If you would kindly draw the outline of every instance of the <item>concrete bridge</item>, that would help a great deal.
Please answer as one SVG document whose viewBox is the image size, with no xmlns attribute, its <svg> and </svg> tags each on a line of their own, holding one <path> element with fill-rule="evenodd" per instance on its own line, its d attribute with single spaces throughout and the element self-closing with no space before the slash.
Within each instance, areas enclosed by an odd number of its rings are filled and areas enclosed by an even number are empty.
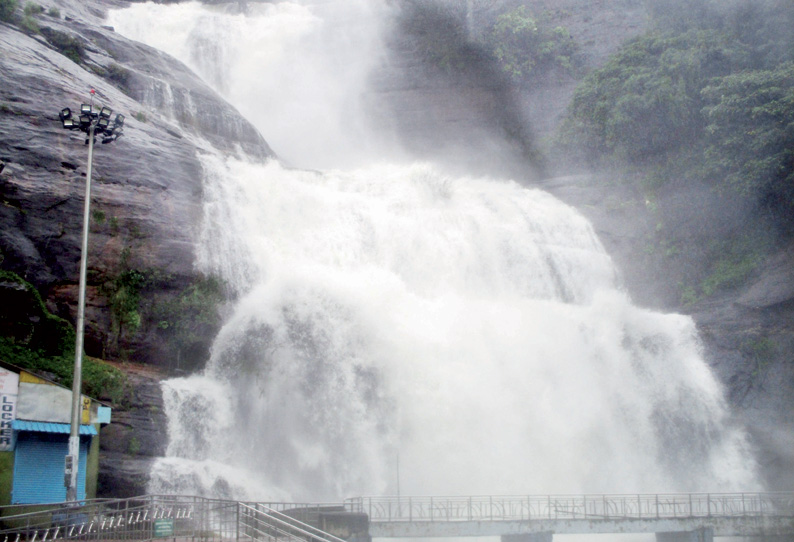
<svg viewBox="0 0 794 542">
<path fill-rule="evenodd" d="M 794 540 L 794 493 L 722 493 L 710 494 L 568 495 L 524 496 L 408 497 L 365 497 L 347 500 L 345 507 L 348 512 L 367 515 L 369 519 L 368 535 L 373 538 L 500 536 L 503 542 L 551 542 L 554 534 L 655 533 L 659 542 L 710 542 L 716 537 L 773 537 L 765 539 Z"/>
</svg>

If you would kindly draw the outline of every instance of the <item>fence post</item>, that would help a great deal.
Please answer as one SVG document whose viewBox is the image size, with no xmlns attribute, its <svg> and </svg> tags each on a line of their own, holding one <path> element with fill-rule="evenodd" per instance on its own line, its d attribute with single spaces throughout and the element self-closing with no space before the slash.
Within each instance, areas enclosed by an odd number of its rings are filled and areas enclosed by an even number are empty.
<svg viewBox="0 0 794 542">
<path fill-rule="evenodd" d="M 742 498 L 742 515 L 743 517 L 746 516 L 746 512 L 745 497 L 744 493 L 741 494 Z"/>
</svg>

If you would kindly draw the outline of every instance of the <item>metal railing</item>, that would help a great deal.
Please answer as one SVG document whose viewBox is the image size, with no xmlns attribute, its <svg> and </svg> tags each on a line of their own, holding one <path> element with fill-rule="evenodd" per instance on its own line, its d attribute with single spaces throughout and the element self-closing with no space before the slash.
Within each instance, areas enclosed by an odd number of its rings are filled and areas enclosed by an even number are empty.
<svg viewBox="0 0 794 542">
<path fill-rule="evenodd" d="M 240 503 L 239 538 L 255 541 L 277 542 L 284 539 L 290 542 L 345 542 L 345 541 L 297 519 L 260 503 L 245 504 Z"/>
<path fill-rule="evenodd" d="M 57 540 L 147 540 L 157 538 L 187 538 L 209 542 L 237 539 L 237 502 L 194 497 L 153 495 L 142 497 L 112 500 L 102 499 L 39 505 L 4 507 L 0 510 L 0 542 L 45 542 Z"/>
<path fill-rule="evenodd" d="M 571 519 L 668 519 L 718 517 L 748 517 L 775 516 L 794 517 L 794 492 L 780 493 L 703 493 L 683 494 L 587 495 L 428 497 L 429 496 L 365 497 L 345 500 L 348 511 L 367 513 L 371 522 L 407 522 L 498 521 L 522 521 L 542 519 L 560 520 Z"/>
<path fill-rule="evenodd" d="M 155 495 L 125 499 L 107 499 L 33 506 L 9 506 L 0 508 L 0 542 L 47 542 L 59 540 L 83 540 L 88 541 L 176 539 L 204 542 L 345 542 L 317 527 L 325 527 L 321 520 L 339 513 L 367 514 L 371 523 L 385 525 L 407 525 L 411 522 L 484 522 L 550 520 L 635 520 L 773 517 L 794 520 L 794 493 L 589 495 L 429 497 L 365 497 L 346 500 L 344 504 L 330 503 L 246 503 L 197 497 Z"/>
<path fill-rule="evenodd" d="M 40 505 L 19 505 L 0 507 L 0 542 L 47 542 L 59 540 L 129 540 L 178 539 L 204 542 L 253 541 L 278 542 L 346 542 L 300 520 L 315 517 L 330 510 L 343 511 L 345 505 L 337 503 L 247 503 L 198 497 L 151 495 L 126 499 L 101 499 Z"/>
</svg>

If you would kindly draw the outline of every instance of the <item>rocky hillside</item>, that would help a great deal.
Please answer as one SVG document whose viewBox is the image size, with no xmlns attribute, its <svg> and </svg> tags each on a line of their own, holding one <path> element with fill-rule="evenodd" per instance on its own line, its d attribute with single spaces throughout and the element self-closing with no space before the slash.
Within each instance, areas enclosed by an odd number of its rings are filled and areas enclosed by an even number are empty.
<svg viewBox="0 0 794 542">
<path fill-rule="evenodd" d="M 40 292 L 49 312 L 74 323 L 87 156 L 83 133 L 62 130 L 58 115 L 62 107 L 78 110 L 82 102 L 105 105 L 126 116 L 124 135 L 111 145 L 97 145 L 94 155 L 86 318 L 85 353 L 95 358 L 156 365 L 161 373 L 132 373 L 130 391 L 115 404 L 114 423 L 106 429 L 99 490 L 104 496 L 142 493 L 149 459 L 164 452 L 165 425 L 156 374 L 191 370 L 204 361 L 217 318 L 216 307 L 222 296 L 210 278 L 198 276 L 194 269 L 194 241 L 202 194 L 200 154 L 206 152 L 243 152 L 254 161 L 273 155 L 261 135 L 233 109 L 177 61 L 141 44 L 130 42 L 103 25 L 104 11 L 114 2 L 59 2 L 43 0 L 36 9 L 18 7 L 0 22 L 0 158 L 4 165 L 0 178 L 0 268 L 24 279 Z M 4 279 L 0 285 L 0 305 L 11 307 L 18 284 Z M 37 317 L 25 325 L 36 326 Z M 196 297 L 205 305 L 195 306 Z"/>
</svg>

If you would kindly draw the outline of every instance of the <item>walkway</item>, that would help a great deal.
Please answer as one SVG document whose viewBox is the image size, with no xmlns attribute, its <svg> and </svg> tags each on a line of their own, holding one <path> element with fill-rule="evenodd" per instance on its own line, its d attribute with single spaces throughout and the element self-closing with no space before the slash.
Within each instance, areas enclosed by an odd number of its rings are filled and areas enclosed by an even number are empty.
<svg viewBox="0 0 794 542">
<path fill-rule="evenodd" d="M 349 510 L 368 514 L 370 521 L 369 533 L 373 538 L 388 537 L 433 537 L 500 536 L 507 541 L 518 535 L 519 539 L 534 540 L 526 535 L 544 533 L 538 540 L 549 540 L 551 534 L 644 533 L 696 533 L 706 529 L 705 539 L 715 536 L 741 536 L 794 535 L 794 493 L 740 493 L 736 494 L 698 494 L 515 496 L 423 497 L 366 497 L 347 500 Z M 703 536 L 699 538 L 676 538 L 684 540 L 702 540 Z"/>
</svg>

